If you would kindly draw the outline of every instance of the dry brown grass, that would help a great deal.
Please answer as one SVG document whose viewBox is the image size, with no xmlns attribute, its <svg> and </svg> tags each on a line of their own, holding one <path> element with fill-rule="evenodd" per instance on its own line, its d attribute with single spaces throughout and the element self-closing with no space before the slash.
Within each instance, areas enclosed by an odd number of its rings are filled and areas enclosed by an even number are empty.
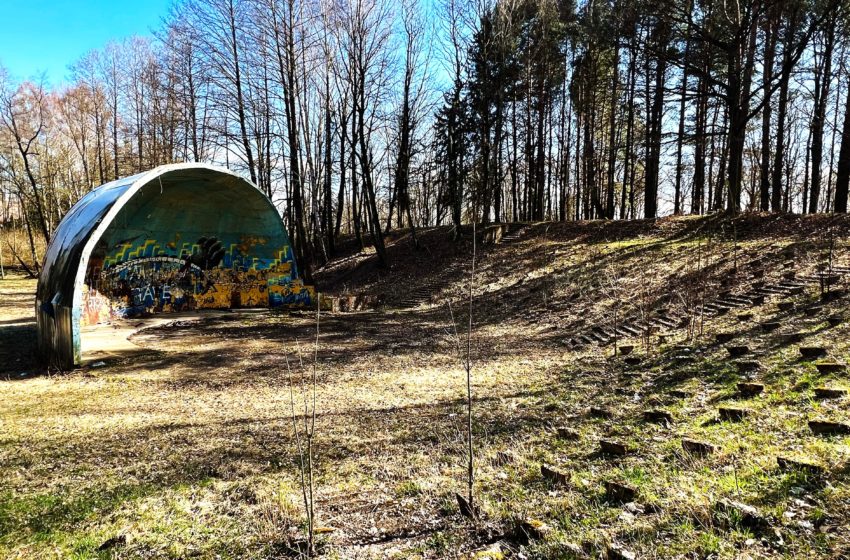
<svg viewBox="0 0 850 560">
<path fill-rule="evenodd" d="M 610 306 L 592 279 L 612 259 L 632 275 L 654 266 L 651 287 L 661 295 L 680 288 L 695 241 L 647 235 L 593 244 L 553 233 L 508 247 L 495 247 L 483 253 L 473 374 L 476 399 L 477 488 L 487 521 L 476 530 L 458 514 L 453 494 L 464 489 L 464 374 L 454 352 L 447 309 L 388 310 L 326 316 L 319 355 L 317 469 L 319 548 L 327 558 L 447 558 L 485 549 L 499 536 L 508 556 L 522 547 L 527 558 L 569 557 L 568 543 L 577 543 L 596 555 L 612 540 L 649 557 L 841 557 L 847 550 L 849 439 L 813 437 L 804 422 L 813 413 L 847 420 L 847 403 L 812 401 L 811 386 L 824 380 L 773 337 L 750 329 L 760 318 L 777 316 L 776 304 L 765 305 L 749 328 L 729 317 L 710 321 L 695 363 L 673 368 L 665 347 L 654 346 L 641 367 L 630 369 L 596 346 L 572 352 L 565 344 L 579 323 L 601 320 Z M 284 355 L 294 356 L 296 340 L 309 347 L 313 327 L 311 314 L 268 314 L 205 319 L 198 325 L 164 327 L 139 333 L 133 340 L 149 353 L 60 376 L 25 376 L 0 383 L 0 556 L 15 558 L 91 557 L 270 558 L 295 555 L 303 535 Z M 764 352 L 766 396 L 738 402 L 755 410 L 755 417 L 740 423 L 713 423 L 716 405 L 735 401 L 733 368 L 711 334 L 736 329 Z M 711 508 L 723 496 L 753 504 L 775 519 L 769 533 L 755 533 L 735 521 L 726 524 Z M 813 341 L 829 343 L 836 358 L 847 358 L 849 326 L 826 329 L 822 323 L 794 316 Z M 776 454 L 791 454 L 817 460 L 829 468 L 824 482 L 777 470 Z M 604 481 L 622 479 L 637 487 L 644 513 L 632 513 L 603 497 Z M 523 546 L 512 530 L 526 518 L 542 520 L 553 529 L 544 539 Z M 0 284 L 21 303 L 2 307 L 11 317 L 27 317 L 32 281 Z M 721 446 L 716 457 L 694 459 L 681 452 L 681 436 L 701 438 Z M 641 421 L 641 411 L 650 406 L 665 406 L 677 419 L 671 428 Z M 627 442 L 636 452 L 621 459 L 597 454 L 601 437 Z M 795 238 L 750 239 L 745 250 L 778 253 Z M 541 478 L 539 464 L 546 462 L 570 474 L 568 486 L 555 487 Z M 580 433 L 578 442 L 557 438 L 554 428 L 566 424 Z M 492 459 L 499 450 L 513 450 L 517 462 L 499 467 Z M 613 419 L 594 418 L 586 413 L 590 404 L 612 410 Z M 444 297 L 462 291 L 462 283 L 446 278 Z M 127 540 L 103 552 L 96 548 L 120 534 Z M 688 390 L 689 398 L 672 397 L 671 389 Z M 0 343 L 8 345 L 6 334 L 0 317 Z M 847 383 L 840 375 L 826 382 Z M 830 305 L 842 310 L 846 299 Z"/>
</svg>

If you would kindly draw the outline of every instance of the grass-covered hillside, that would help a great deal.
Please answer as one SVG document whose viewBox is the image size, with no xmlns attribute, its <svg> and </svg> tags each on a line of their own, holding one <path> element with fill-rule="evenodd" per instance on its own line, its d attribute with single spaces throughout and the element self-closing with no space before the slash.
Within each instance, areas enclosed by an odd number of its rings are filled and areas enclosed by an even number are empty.
<svg viewBox="0 0 850 560">
<path fill-rule="evenodd" d="M 447 227 L 416 232 L 422 248 L 414 249 L 408 232 L 396 232 L 389 241 L 390 269 L 376 268 L 373 252 L 350 243 L 315 277 L 321 291 L 368 304 L 362 310 L 322 314 L 316 364 L 315 488 L 318 553 L 327 558 L 850 558 L 850 377 L 844 365 L 850 354 L 850 221 L 844 219 L 746 216 L 732 221 L 707 218 L 615 223 L 523 224 L 478 230 L 471 344 L 476 521 L 461 514 L 455 494 L 466 492 L 466 377 L 451 318 L 465 337 L 473 235 L 466 230 L 458 241 Z M 46 375 L 31 359 L 33 280 L 0 280 L 0 440 L 0 556 L 14 558 L 294 558 L 302 548 L 304 515 L 293 422 L 302 420 L 301 377 L 312 372 L 316 316 L 306 312 L 220 314 L 139 331 L 131 340 L 145 351 L 72 372 Z"/>
</svg>

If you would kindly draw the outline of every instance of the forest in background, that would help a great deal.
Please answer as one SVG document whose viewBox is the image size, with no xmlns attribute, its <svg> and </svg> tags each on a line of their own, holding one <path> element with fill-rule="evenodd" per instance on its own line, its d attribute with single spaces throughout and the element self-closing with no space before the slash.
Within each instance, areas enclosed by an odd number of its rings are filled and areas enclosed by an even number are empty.
<svg viewBox="0 0 850 560">
<path fill-rule="evenodd" d="M 252 180 L 275 202 L 289 231 L 296 255 L 307 271 L 331 258 L 340 235 L 354 235 L 362 246 L 373 245 L 380 263 L 388 265 L 383 236 L 391 229 L 423 227 L 516 221 L 653 218 L 662 215 L 723 211 L 846 212 L 850 177 L 850 84 L 847 65 L 850 4 L 845 0 L 688 0 L 673 3 L 650 0 L 570 1 L 566 0 L 349 0 L 180 0 L 150 38 L 131 37 L 89 53 L 71 65 L 67 82 L 58 86 L 10 75 L 0 65 L 0 225 L 21 235 L 6 236 L 4 249 L 38 269 L 43 243 L 79 197 L 100 184 L 168 163 L 194 161 L 225 165 Z"/>
</svg>

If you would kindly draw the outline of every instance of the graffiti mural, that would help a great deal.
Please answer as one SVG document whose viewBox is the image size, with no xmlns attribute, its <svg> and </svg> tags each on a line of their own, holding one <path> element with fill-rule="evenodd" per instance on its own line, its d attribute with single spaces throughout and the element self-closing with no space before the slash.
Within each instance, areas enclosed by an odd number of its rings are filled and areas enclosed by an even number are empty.
<svg viewBox="0 0 850 560">
<path fill-rule="evenodd" d="M 173 239 L 163 243 L 153 239 L 121 240 L 110 245 L 106 240 L 91 257 L 84 290 L 82 324 L 93 324 L 119 318 L 130 318 L 154 314 L 202 309 L 218 309 L 248 307 L 309 306 L 315 299 L 315 292 L 294 274 L 292 249 L 286 245 L 275 250 L 268 246 L 268 240 L 258 236 L 242 236 L 228 243 L 215 236 L 202 236 L 192 243 L 181 242 L 181 234 L 176 234 Z M 274 258 L 258 256 L 272 254 Z"/>
</svg>

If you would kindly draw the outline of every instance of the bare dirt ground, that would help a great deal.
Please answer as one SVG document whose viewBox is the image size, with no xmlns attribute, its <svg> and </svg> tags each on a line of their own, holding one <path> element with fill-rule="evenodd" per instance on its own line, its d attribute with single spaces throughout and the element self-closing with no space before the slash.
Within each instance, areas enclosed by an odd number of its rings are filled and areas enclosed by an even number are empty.
<svg viewBox="0 0 850 560">
<path fill-rule="evenodd" d="M 634 346 L 635 363 L 627 363 L 604 344 L 575 344 L 575 337 L 595 325 L 608 325 L 614 305 L 624 316 L 640 312 L 642 300 L 682 312 L 698 256 L 713 291 L 734 264 L 741 271 L 732 290 L 744 291 L 757 268 L 775 280 L 791 265 L 802 275 L 822 260 L 827 235 L 816 236 L 819 224 L 738 224 L 734 236 L 715 229 L 711 243 L 697 222 L 682 220 L 651 226 L 536 226 L 516 243 L 481 247 L 473 348 L 477 495 L 483 513 L 477 526 L 461 516 L 453 493 L 464 490 L 465 378 L 452 333 L 447 300 L 462 323 L 468 239 L 443 251 L 445 230 L 422 234 L 430 249 L 403 257 L 406 239 L 400 234 L 390 248 L 397 262 L 389 273 L 375 270 L 367 253 L 351 252 L 317 275 L 324 289 L 381 294 L 388 304 L 380 310 L 323 315 L 318 353 L 316 456 L 320 553 L 327 558 L 533 558 L 614 557 L 621 548 L 645 558 L 838 558 L 850 556 L 850 449 L 848 436 L 816 436 L 806 425 L 811 417 L 847 422 L 848 398 L 815 399 L 815 386 L 848 387 L 846 371 L 822 375 L 779 335 L 794 329 L 808 345 L 824 345 L 835 362 L 848 358 L 847 324 L 827 325 L 826 317 L 845 312 L 848 296 L 840 294 L 821 306 L 816 286 L 751 307 L 704 320 L 702 334 L 675 330 L 645 346 L 641 338 L 619 340 Z M 60 375 L 43 375 L 32 360 L 32 280 L 0 281 L 0 342 L 4 359 L 0 389 L 0 556 L 14 558 L 296 558 L 303 523 L 286 361 L 300 374 L 310 366 L 315 317 L 307 312 L 208 317 L 195 324 L 179 322 L 136 333 L 132 341 L 149 352 Z M 728 333 L 749 347 L 759 371 L 742 376 L 715 334 Z M 717 452 L 702 458 L 682 451 L 683 437 L 712 443 Z M 423 286 L 433 294 L 419 305 L 404 309 L 394 303 Z M 763 395 L 743 398 L 736 387 L 743 378 L 764 384 Z M 821 470 L 778 468 L 777 456 L 809 461 Z M 723 405 L 746 408 L 744 419 L 717 419 Z M 836 261 L 849 257 L 846 226 L 837 237 Z M 632 279 L 612 293 L 601 279 L 608 273 Z M 646 422 L 644 411 L 667 410 L 672 422 Z M 609 440 L 625 445 L 626 455 L 600 452 L 600 444 Z M 624 498 L 605 489 L 614 480 L 636 492 Z M 759 328 L 768 319 L 783 323 L 776 333 Z M 563 478 L 541 475 L 541 463 L 552 466 Z"/>
</svg>

